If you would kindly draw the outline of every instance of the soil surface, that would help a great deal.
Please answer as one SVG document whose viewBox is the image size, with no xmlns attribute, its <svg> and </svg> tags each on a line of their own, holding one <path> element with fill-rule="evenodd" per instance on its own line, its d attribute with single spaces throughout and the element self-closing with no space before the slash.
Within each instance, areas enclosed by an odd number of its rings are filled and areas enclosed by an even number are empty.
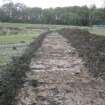
<svg viewBox="0 0 105 105">
<path fill-rule="evenodd" d="M 85 67 L 87 67 L 89 72 L 96 78 L 101 78 L 105 80 L 105 36 L 101 36 L 89 33 L 89 32 L 85 30 L 75 29 L 65 28 L 67 29 L 63 29 L 58 32 L 64 36 L 64 37 L 68 39 L 68 42 L 70 42 L 71 46 L 75 48 L 76 48 L 77 51 L 79 55 L 83 60 L 85 63 Z"/>
<path fill-rule="evenodd" d="M 78 53 L 75 48 L 72 47 L 65 38 L 57 33 L 52 33 L 47 35 L 42 44 L 42 45 L 35 54 L 35 58 L 34 56 L 30 64 L 30 70 L 26 73 L 26 77 L 24 81 L 25 81 L 23 86 L 18 94 L 16 98 L 16 105 L 105 105 L 105 82 L 101 80 L 97 80 L 91 76 L 87 73 L 88 69 L 84 67 L 84 63 L 82 59 L 82 58 L 79 57 Z"/>
</svg>

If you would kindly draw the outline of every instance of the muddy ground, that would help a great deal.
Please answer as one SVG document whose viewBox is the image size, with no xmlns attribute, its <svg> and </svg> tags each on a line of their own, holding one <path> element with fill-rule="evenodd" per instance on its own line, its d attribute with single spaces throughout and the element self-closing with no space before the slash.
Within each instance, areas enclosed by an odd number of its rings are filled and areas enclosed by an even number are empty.
<svg viewBox="0 0 105 105">
<path fill-rule="evenodd" d="M 90 75 L 89 74 L 87 69 L 89 69 L 84 66 L 84 62 L 85 63 L 81 57 L 79 57 L 79 54 L 75 48 L 71 46 L 67 39 L 64 38 L 64 37 L 57 33 L 52 33 L 47 35 L 42 44 L 42 45 L 34 55 L 34 56 L 31 61 L 30 65 L 30 69 L 26 74 L 26 78 L 24 78 L 24 82 L 25 81 L 23 86 L 16 97 L 16 105 L 105 105 L 105 82 L 102 80 L 97 80 Z"/>
<path fill-rule="evenodd" d="M 78 29 L 64 29 L 60 31 L 61 34 L 68 39 L 68 43 L 69 41 L 73 47 L 76 48 L 77 52 L 78 51 L 80 57 L 85 61 L 85 65 L 88 69 L 91 74 L 97 78 L 100 78 L 105 79 L 105 36 L 100 36 L 91 34 L 87 31 L 82 31 Z"/>
</svg>

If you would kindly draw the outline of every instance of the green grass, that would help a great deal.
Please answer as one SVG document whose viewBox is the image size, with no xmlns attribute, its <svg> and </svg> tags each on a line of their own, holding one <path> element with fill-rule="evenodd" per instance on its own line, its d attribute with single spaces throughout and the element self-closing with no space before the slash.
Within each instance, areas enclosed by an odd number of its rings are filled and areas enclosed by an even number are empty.
<svg viewBox="0 0 105 105">
<path fill-rule="evenodd" d="M 16 28 L 17 27 L 21 29 L 23 28 L 24 29 L 25 28 L 30 29 L 28 28 L 37 29 L 43 29 L 48 28 L 52 30 L 54 30 L 64 28 L 74 28 L 83 29 L 87 29 L 92 33 L 94 33 L 100 35 L 104 35 L 105 33 L 105 29 L 104 29 L 97 27 L 91 28 L 93 27 L 83 26 L 79 26 L 65 25 L 58 25 L 44 24 L 33 24 L 19 23 L 0 23 L 0 27 L 11 27 Z"/>
<path fill-rule="evenodd" d="M 0 65 L 3 65 L 9 62 L 10 60 L 11 62 L 11 57 L 15 56 L 19 56 L 24 52 L 25 48 L 19 48 L 16 50 L 11 49 L 13 48 L 7 48 L 3 49 L 0 49 Z"/>
<path fill-rule="evenodd" d="M 43 32 L 45 31 L 41 28 L 40 29 L 41 25 L 37 26 L 38 25 L 26 24 L 10 23 L 0 23 L 0 32 L 1 30 L 0 37 L 0 43 L 1 45 L 5 44 L 3 45 L 13 44 L 24 43 L 28 44 L 30 43 Z M 19 56 L 23 53 L 25 49 L 23 48 L 18 48 L 18 46 L 16 50 L 13 50 L 13 48 L 4 48 L 6 49 L 0 48 L 0 65 L 8 64 L 7 63 L 12 60 L 10 59 L 14 56 Z M 14 27 L 15 28 L 18 30 L 15 30 L 19 32 L 15 34 L 14 31 Z M 1 32 L 5 30 L 5 33 Z M 11 29 L 12 27 L 13 29 Z"/>
<path fill-rule="evenodd" d="M 6 27 L 17 28 L 17 27 L 21 29 L 21 28 L 25 28 L 30 29 L 28 28 L 35 29 L 44 29 L 49 28 L 50 29 L 54 29 L 62 27 L 65 27 L 65 25 L 54 25 L 48 24 L 50 25 L 46 24 L 34 24 L 20 23 L 0 23 L 0 27 Z"/>
<path fill-rule="evenodd" d="M 40 35 L 42 31 L 40 29 L 39 31 L 35 30 L 33 31 L 28 31 L 25 33 L 26 32 L 22 33 L 21 33 L 14 35 L 15 34 L 9 35 L 0 35 L 0 44 L 13 44 L 20 43 L 24 41 L 25 43 L 29 43 L 34 39 L 32 38 L 36 38 L 39 34 Z"/>
<path fill-rule="evenodd" d="M 1 56 L 0 54 L 0 65 L 5 65 L 8 61 L 9 63 L 8 59 L 9 60 L 8 56 Z"/>
<path fill-rule="evenodd" d="M 10 30 L 10 31 L 5 34 L 2 34 L 1 32 L 0 37 L 0 44 L 12 44 L 16 43 L 14 44 L 22 42 L 29 43 L 33 40 L 33 38 L 37 37 L 38 35 L 44 31 L 49 28 L 50 30 L 54 30 L 59 29 L 66 27 L 67 26 L 61 25 L 53 25 L 39 24 L 29 24 L 21 23 L 23 24 L 19 23 L 0 23 L 0 27 L 5 28 L 3 29 L 7 29 L 7 32 L 9 27 L 10 28 L 17 28 L 21 30 L 22 30 L 24 31 L 20 31 L 16 34 L 11 34 L 13 33 L 11 32 L 15 30 Z"/>
<path fill-rule="evenodd" d="M 105 36 L 105 28 L 99 28 L 95 27 L 89 30 L 90 33 L 102 36 Z"/>
</svg>

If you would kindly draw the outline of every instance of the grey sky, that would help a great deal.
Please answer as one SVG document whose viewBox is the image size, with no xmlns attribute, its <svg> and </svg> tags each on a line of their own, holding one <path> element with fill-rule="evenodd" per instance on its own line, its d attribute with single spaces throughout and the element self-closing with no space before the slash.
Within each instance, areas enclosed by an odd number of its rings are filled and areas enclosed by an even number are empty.
<svg viewBox="0 0 105 105">
<path fill-rule="evenodd" d="M 18 2 L 26 4 L 27 6 L 34 7 L 51 8 L 49 7 L 59 7 L 70 6 L 79 5 L 80 6 L 85 5 L 92 6 L 90 5 L 94 4 L 98 7 L 101 7 L 103 3 L 104 0 L 11 0 L 15 3 L 17 3 Z M 3 2 L 2 1 L 4 0 L 0 0 L 0 4 L 1 6 Z"/>
</svg>

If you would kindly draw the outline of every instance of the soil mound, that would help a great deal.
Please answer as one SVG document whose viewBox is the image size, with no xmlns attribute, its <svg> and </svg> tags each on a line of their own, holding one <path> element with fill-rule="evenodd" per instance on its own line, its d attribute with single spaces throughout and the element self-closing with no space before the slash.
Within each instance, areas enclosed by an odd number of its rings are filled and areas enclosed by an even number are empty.
<svg viewBox="0 0 105 105">
<path fill-rule="evenodd" d="M 91 34 L 87 31 L 76 29 L 63 29 L 59 32 L 65 37 L 66 37 L 73 47 L 77 49 L 78 52 L 80 57 L 82 57 L 85 62 L 85 66 L 89 68 L 88 70 L 96 77 L 100 77 L 104 79 L 105 79 L 105 37 L 103 36 L 99 36 Z"/>
</svg>

